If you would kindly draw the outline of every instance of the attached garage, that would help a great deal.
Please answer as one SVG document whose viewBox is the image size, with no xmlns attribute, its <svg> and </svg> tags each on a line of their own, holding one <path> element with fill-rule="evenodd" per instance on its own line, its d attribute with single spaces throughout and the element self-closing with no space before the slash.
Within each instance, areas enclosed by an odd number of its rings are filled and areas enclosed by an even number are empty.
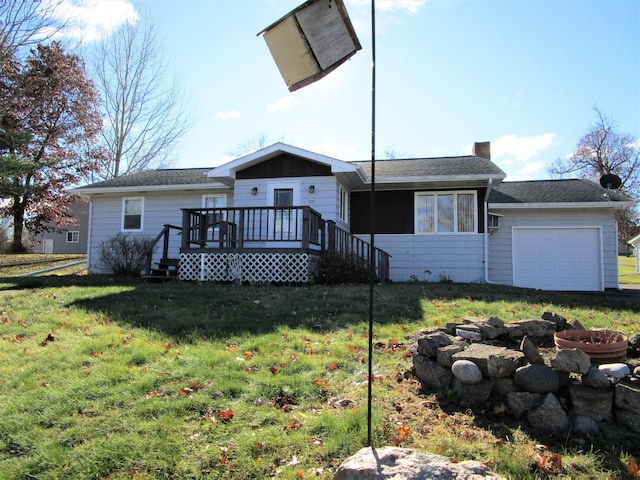
<svg viewBox="0 0 640 480">
<path fill-rule="evenodd" d="M 513 273 L 513 282 L 515 286 L 548 290 L 577 291 L 600 291 L 604 290 L 602 247 L 602 233 L 600 227 L 552 227 L 548 228 L 538 227 L 514 227 L 512 231 Z"/>
</svg>

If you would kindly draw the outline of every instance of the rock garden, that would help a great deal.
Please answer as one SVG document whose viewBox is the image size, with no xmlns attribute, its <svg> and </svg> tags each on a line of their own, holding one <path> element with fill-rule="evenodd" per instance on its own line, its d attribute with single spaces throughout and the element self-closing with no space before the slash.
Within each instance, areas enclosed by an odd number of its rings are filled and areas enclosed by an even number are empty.
<svg viewBox="0 0 640 480">
<path fill-rule="evenodd" d="M 436 393 L 444 401 L 493 416 L 504 416 L 514 420 L 543 438 L 566 439 L 569 434 L 573 441 L 586 447 L 603 441 L 620 445 L 632 452 L 640 449 L 640 334 L 628 338 L 620 333 L 607 330 L 587 330 L 575 319 L 569 320 L 551 312 L 545 312 L 541 318 L 507 323 L 494 316 L 488 319 L 470 318 L 448 324 L 443 328 L 434 328 L 414 333 L 411 337 L 410 350 L 413 362 L 413 373 L 420 382 L 424 393 Z"/>
</svg>

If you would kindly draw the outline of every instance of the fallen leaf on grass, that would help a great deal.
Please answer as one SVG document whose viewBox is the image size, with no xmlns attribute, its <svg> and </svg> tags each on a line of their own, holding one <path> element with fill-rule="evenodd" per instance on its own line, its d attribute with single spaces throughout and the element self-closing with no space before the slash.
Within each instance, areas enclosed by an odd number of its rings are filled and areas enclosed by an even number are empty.
<svg viewBox="0 0 640 480">
<path fill-rule="evenodd" d="M 401 446 L 401 444 L 407 440 L 410 433 L 409 427 L 408 429 L 404 423 L 399 427 L 397 435 L 391 437 L 392 444 L 395 446 Z"/>
<path fill-rule="evenodd" d="M 640 469 L 634 457 L 630 456 L 627 462 L 623 462 L 623 464 L 626 468 L 629 474 L 635 479 L 640 479 Z"/>
<path fill-rule="evenodd" d="M 182 387 L 179 392 L 179 395 L 182 396 L 188 396 L 192 394 L 194 392 L 193 389 L 186 387 Z"/>
<path fill-rule="evenodd" d="M 233 418 L 234 414 L 232 408 L 227 409 L 229 410 L 220 410 L 216 411 L 216 415 L 224 422 L 228 422 L 229 421 Z"/>
<path fill-rule="evenodd" d="M 543 453 L 539 453 L 534 462 L 532 466 L 533 467 L 540 470 L 544 473 L 550 475 L 556 474 L 562 467 L 562 455 L 558 453 L 548 454 Z"/>
</svg>

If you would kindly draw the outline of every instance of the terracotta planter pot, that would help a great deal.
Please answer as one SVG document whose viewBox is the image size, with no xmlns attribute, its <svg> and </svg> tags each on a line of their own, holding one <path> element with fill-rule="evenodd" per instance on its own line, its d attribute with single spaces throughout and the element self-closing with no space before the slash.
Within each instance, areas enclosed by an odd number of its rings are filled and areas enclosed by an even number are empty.
<svg viewBox="0 0 640 480">
<path fill-rule="evenodd" d="M 577 349 L 588 354 L 592 360 L 599 360 L 597 361 L 618 359 L 626 356 L 628 345 L 628 340 L 626 336 L 618 332 L 608 330 L 592 329 L 590 330 L 564 330 L 555 334 L 555 343 L 557 350 Z"/>
</svg>

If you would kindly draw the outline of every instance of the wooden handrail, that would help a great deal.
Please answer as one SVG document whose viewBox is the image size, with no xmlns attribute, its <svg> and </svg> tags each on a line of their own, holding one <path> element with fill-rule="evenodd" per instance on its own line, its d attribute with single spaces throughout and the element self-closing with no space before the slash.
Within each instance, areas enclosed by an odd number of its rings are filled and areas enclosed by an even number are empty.
<svg viewBox="0 0 640 480">
<path fill-rule="evenodd" d="M 159 234 L 155 237 L 151 244 L 147 253 L 145 265 L 145 275 L 149 275 L 151 272 L 151 266 L 152 262 L 153 254 L 155 247 L 162 237 L 164 239 L 163 244 L 162 259 L 168 258 L 167 257 L 169 245 L 169 234 L 171 229 L 182 231 L 182 228 L 180 227 L 168 224 L 164 224 L 163 228 Z"/>
</svg>

